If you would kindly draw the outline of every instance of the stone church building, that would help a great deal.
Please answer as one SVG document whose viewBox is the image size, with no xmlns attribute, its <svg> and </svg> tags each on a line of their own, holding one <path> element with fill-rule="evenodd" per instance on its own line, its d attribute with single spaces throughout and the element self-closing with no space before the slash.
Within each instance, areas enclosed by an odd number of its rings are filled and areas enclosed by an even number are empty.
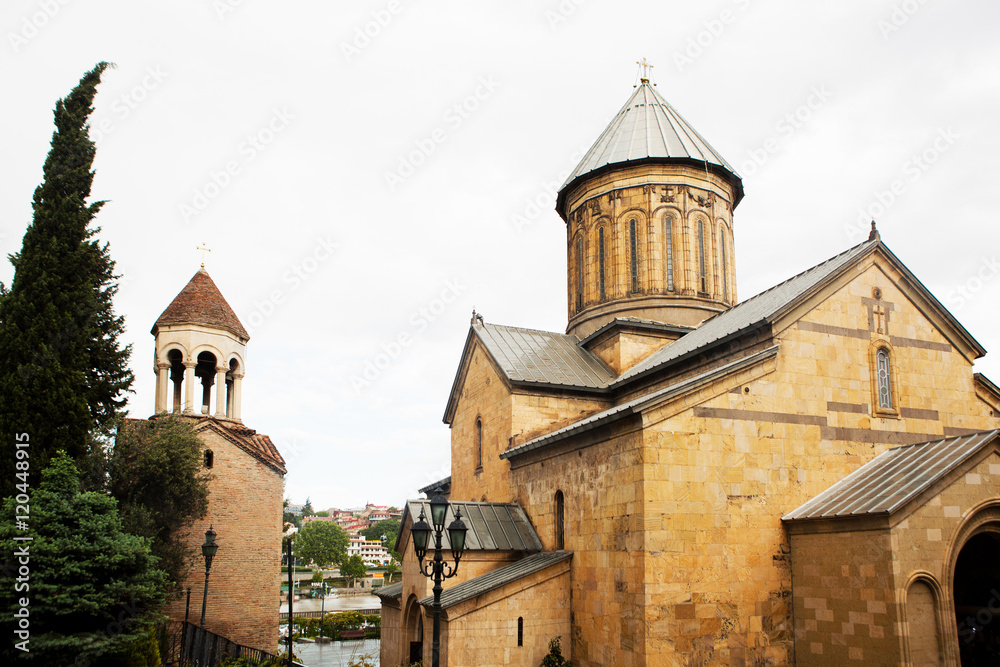
<svg viewBox="0 0 1000 667">
<path fill-rule="evenodd" d="M 575 666 L 734 665 L 1000 665 L 1000 389 L 972 368 L 985 350 L 884 243 L 873 225 L 869 239 L 746 301 L 737 301 L 733 215 L 744 194 L 738 173 L 644 79 L 558 192 L 557 211 L 566 224 L 568 325 L 565 334 L 487 323 L 474 316 L 443 416 L 451 431 L 451 477 L 440 482 L 454 508 L 460 507 L 469 531 L 467 552 L 442 596 L 442 665 L 538 665 L 555 636 Z M 382 590 L 382 665 L 431 660 L 431 583 L 419 574 L 408 530 L 428 500 L 409 501 L 397 547 L 403 558 L 403 582 Z"/>
<path fill-rule="evenodd" d="M 156 414 L 173 413 L 191 420 L 204 445 L 203 464 L 211 476 L 207 516 L 193 524 L 186 539 L 197 556 L 182 589 L 190 591 L 190 610 L 186 595 L 169 603 L 165 611 L 173 621 L 183 621 L 186 613 L 194 625 L 200 621 L 205 579 L 201 547 L 210 526 L 217 532 L 218 551 L 211 565 L 205 628 L 237 643 L 274 653 L 278 639 L 284 460 L 269 437 L 245 426 L 241 418 L 242 383 L 246 367 L 246 347 L 249 335 L 203 266 L 158 318 L 151 331 L 155 339 Z M 133 424 L 149 423 L 133 419 Z"/>
</svg>

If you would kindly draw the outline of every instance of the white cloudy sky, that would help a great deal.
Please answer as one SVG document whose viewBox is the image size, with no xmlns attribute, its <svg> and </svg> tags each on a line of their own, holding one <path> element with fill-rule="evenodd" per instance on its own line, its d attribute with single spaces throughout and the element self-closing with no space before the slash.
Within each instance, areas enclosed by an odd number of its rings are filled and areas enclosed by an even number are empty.
<svg viewBox="0 0 1000 667">
<path fill-rule="evenodd" d="M 398 505 L 419 487 L 448 474 L 449 429 L 440 421 L 474 306 L 491 322 L 552 330 L 565 329 L 565 235 L 550 194 L 632 92 L 638 58 L 648 57 L 658 89 L 742 174 L 747 197 L 734 213 L 739 291 L 744 299 L 855 244 L 868 234 L 864 217 L 874 214 L 885 242 L 989 350 L 976 368 L 1000 381 L 996 202 L 1000 145 L 1000 6 L 994 0 L 908 0 L 807 3 L 775 0 L 689 2 L 366 0 L 350 3 L 213 0 L 154 3 L 118 1 L 6 0 L 0 10 L 0 69 L 5 137 L 0 173 L 0 253 L 18 251 L 51 135 L 52 105 L 101 59 L 117 63 L 101 85 L 91 126 L 99 140 L 94 197 L 109 200 L 98 220 L 124 278 L 116 309 L 126 316 L 136 378 L 132 415 L 145 417 L 153 411 L 152 323 L 200 265 L 199 243 L 211 247 L 207 268 L 251 334 L 243 408 L 244 422 L 271 436 L 288 458 L 287 496 L 322 507 L 378 502 Z M 367 365 L 389 350 L 393 358 L 359 387 Z M 12 268 L 4 261 L 0 279 L 9 284 Z"/>
</svg>

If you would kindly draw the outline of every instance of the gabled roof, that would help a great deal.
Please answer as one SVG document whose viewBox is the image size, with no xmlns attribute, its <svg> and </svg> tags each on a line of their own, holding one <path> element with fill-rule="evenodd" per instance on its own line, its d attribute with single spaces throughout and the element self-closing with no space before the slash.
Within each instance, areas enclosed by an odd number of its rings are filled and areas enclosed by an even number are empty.
<svg viewBox="0 0 1000 667">
<path fill-rule="evenodd" d="M 374 595 L 382 599 L 386 599 L 397 600 L 401 599 L 402 587 L 403 585 L 402 582 L 400 582 L 379 588 L 374 591 Z"/>
<path fill-rule="evenodd" d="M 242 449 L 265 464 L 283 474 L 287 473 L 284 459 L 269 437 L 239 423 L 217 419 L 213 417 L 208 416 L 199 418 L 199 423 L 195 425 L 196 430 L 204 430 L 210 428 L 236 444 Z"/>
<path fill-rule="evenodd" d="M 749 367 L 776 356 L 778 349 L 777 344 L 765 350 L 712 369 L 696 376 L 668 386 L 649 394 L 641 396 L 614 407 L 597 413 L 572 424 L 524 443 L 501 453 L 499 458 L 504 459 L 520 455 L 570 437 L 582 432 L 619 420 L 642 411 L 661 402 L 674 398 L 715 379 Z"/>
<path fill-rule="evenodd" d="M 467 529 L 465 551 L 484 550 L 537 552 L 543 549 L 540 540 L 519 505 L 512 503 L 466 502 L 450 501 L 445 520 L 446 528 L 454 519 L 456 510 L 461 510 L 462 519 Z M 425 514 L 426 520 L 430 522 L 430 501 L 423 499 L 407 501 L 406 511 L 399 538 L 416 522 L 421 511 Z M 443 548 L 451 549 L 446 529 L 442 538 Z M 397 551 L 400 543 L 397 539 Z"/>
<path fill-rule="evenodd" d="M 576 336 L 551 332 L 485 323 L 471 325 L 462 357 L 451 391 L 444 418 L 445 423 L 449 423 L 456 405 L 475 340 L 480 342 L 508 382 L 525 386 L 564 388 L 583 391 L 604 392 L 616 375 L 601 359 L 582 346 Z"/>
<path fill-rule="evenodd" d="M 417 490 L 420 493 L 429 494 L 439 488 L 441 488 L 446 497 L 450 492 L 451 480 L 450 474 L 448 477 L 439 480 Z"/>
<path fill-rule="evenodd" d="M 203 267 L 196 273 L 155 322 L 151 332 L 154 336 L 160 326 L 182 324 L 196 324 L 219 328 L 230 332 L 245 341 L 249 341 L 249 335 L 208 273 Z"/>
<path fill-rule="evenodd" d="M 694 165 L 723 171 L 733 185 L 735 198 L 733 204 L 734 208 L 743 197 L 742 182 L 736 171 L 645 79 L 612 120 L 570 175 L 560 189 L 560 197 L 574 182 L 603 168 L 624 163 L 642 161 L 657 161 L 688 162 Z"/>
<path fill-rule="evenodd" d="M 441 594 L 441 608 L 447 608 L 461 603 L 511 583 L 552 566 L 572 558 L 574 552 L 566 551 L 537 553 L 444 590 Z M 419 600 L 419 604 L 429 607 L 433 605 L 434 599 L 432 595 Z"/>
<path fill-rule="evenodd" d="M 993 430 L 935 441 L 896 447 L 883 453 L 811 500 L 784 516 L 781 520 L 788 522 L 820 519 L 851 518 L 893 514 L 982 449 L 997 443 L 1000 430 Z"/>
<path fill-rule="evenodd" d="M 854 247 L 707 320 L 697 329 L 662 348 L 624 373 L 615 381 L 614 385 L 621 385 L 656 368 L 678 360 L 743 331 L 755 325 L 773 322 L 776 317 L 790 309 L 824 285 L 828 280 L 852 265 L 855 261 L 873 251 L 880 244 L 877 237 Z"/>
</svg>

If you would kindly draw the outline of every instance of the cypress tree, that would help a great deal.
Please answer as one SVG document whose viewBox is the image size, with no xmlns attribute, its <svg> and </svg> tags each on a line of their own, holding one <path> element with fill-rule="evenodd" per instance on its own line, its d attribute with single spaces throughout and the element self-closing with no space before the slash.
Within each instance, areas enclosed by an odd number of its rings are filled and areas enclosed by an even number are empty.
<svg viewBox="0 0 1000 667">
<path fill-rule="evenodd" d="M 90 226 L 104 201 L 88 203 L 93 177 L 92 166 L 96 151 L 87 129 L 97 85 L 109 63 L 102 62 L 84 76 L 68 96 L 56 103 L 51 147 L 43 168 L 43 180 L 33 195 L 33 219 L 24 236 L 21 251 L 9 257 L 15 271 L 9 291 L 0 283 L 0 437 L 5 455 L 0 456 L 0 492 L 5 497 L 14 494 L 14 434 L 26 433 L 30 441 L 30 484 L 37 487 L 39 471 L 45 468 L 56 450 L 63 449 L 78 461 L 88 453 L 92 433 L 107 425 L 122 411 L 134 377 L 127 366 L 131 346 L 120 347 L 119 336 L 124 332 L 124 320 L 113 312 L 112 299 L 118 288 L 108 247 L 95 239 L 99 228 Z"/>
</svg>

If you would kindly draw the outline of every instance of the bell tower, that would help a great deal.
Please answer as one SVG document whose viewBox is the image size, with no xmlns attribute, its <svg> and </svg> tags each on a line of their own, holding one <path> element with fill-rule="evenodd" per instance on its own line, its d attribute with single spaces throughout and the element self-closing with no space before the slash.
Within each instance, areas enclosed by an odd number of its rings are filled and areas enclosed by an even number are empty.
<svg viewBox="0 0 1000 667">
<path fill-rule="evenodd" d="M 640 84 L 558 191 L 557 210 L 567 225 L 568 333 L 583 338 L 619 318 L 647 320 L 680 328 L 694 327 L 737 303 L 732 213 L 743 196 L 742 181 L 735 171 L 650 84 L 647 66 L 643 60 Z"/>
<path fill-rule="evenodd" d="M 203 265 L 155 322 L 151 332 L 155 339 L 154 369 L 156 374 L 155 413 L 167 412 L 192 416 L 210 416 L 241 423 L 240 406 L 247 344 L 249 335 L 207 272 Z"/>
</svg>

